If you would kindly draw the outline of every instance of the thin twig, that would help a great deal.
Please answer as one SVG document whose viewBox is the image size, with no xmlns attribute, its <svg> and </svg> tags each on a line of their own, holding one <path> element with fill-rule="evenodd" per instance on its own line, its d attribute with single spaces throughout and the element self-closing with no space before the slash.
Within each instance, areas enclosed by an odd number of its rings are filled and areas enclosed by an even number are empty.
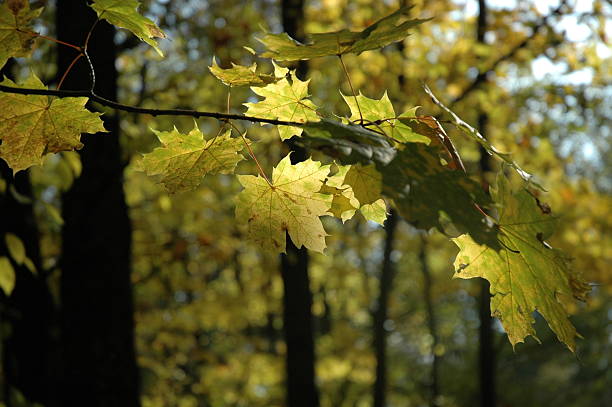
<svg viewBox="0 0 612 407">
<path fill-rule="evenodd" d="M 62 85 L 68 74 L 76 63 L 83 55 L 83 53 L 79 53 L 73 60 L 68 67 L 62 76 L 57 86 L 57 89 L 60 90 Z"/>
<path fill-rule="evenodd" d="M 92 34 L 95 28 L 100 20 L 99 16 L 92 25 L 90 29 L 87 34 L 83 47 L 83 49 L 87 50 L 89 41 Z"/>
<path fill-rule="evenodd" d="M 238 114 L 231 114 L 183 109 L 153 109 L 123 104 L 99 96 L 90 90 L 57 90 L 22 88 L 18 88 L 10 86 L 0 85 L 0 91 L 15 94 L 56 96 L 61 97 L 88 97 L 92 101 L 113 109 L 134 113 L 143 114 L 148 114 L 154 116 L 188 116 L 197 118 L 202 117 L 213 118 L 219 120 L 236 120 L 249 121 L 255 123 L 263 123 L 275 125 L 295 126 L 299 127 L 304 125 L 304 123 L 255 117 Z"/>
<path fill-rule="evenodd" d="M 352 84 L 351 79 L 345 64 L 343 60 L 342 55 L 338 55 L 339 58 L 344 72 L 347 79 L 354 98 L 356 103 L 360 118 L 360 124 L 363 123 L 363 117 L 358 101 L 356 93 Z"/>
</svg>

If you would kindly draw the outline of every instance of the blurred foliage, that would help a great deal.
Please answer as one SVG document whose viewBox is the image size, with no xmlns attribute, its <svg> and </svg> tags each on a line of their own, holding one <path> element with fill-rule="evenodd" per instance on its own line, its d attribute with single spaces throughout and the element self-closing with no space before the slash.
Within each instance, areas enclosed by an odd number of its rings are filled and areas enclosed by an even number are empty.
<svg viewBox="0 0 612 407">
<path fill-rule="evenodd" d="M 554 7 L 524 0 L 507 3 L 491 1 L 486 45 L 476 43 L 477 1 L 467 0 L 413 1 L 412 17 L 435 19 L 418 26 L 402 46 L 344 57 L 354 86 L 369 98 L 380 99 L 386 89 L 398 112 L 419 104 L 429 113 L 444 115 L 419 89 L 421 81 L 472 126 L 480 111 L 489 114 L 488 138 L 529 172 L 537 174 L 548 192 L 539 194 L 563 219 L 551 244 L 573 255 L 573 266 L 594 284 L 589 301 L 575 309 L 571 319 L 585 339 L 577 343 L 577 356 L 565 351 L 548 329 L 537 326 L 542 345 L 530 340 L 512 350 L 500 326 L 496 329 L 498 383 L 504 384 L 499 396 L 501 406 L 538 406 L 555 403 L 567 406 L 606 406 L 612 401 L 612 350 L 610 317 L 612 309 L 612 191 L 611 166 L 612 58 L 606 44 L 612 7 L 604 1 L 570 2 L 533 34 L 533 30 Z M 199 190 L 171 196 L 139 171 L 141 156 L 159 146 L 151 127 L 169 129 L 173 123 L 183 133 L 194 127 L 191 118 L 157 118 L 121 113 L 126 168 L 125 186 L 133 227 L 133 281 L 135 290 L 138 361 L 141 367 L 143 406 L 281 406 L 284 402 L 284 344 L 282 338 L 282 290 L 277 257 L 265 254 L 245 242 L 245 230 L 234 221 L 234 196 L 241 190 L 236 180 L 222 175 L 206 177 Z M 386 327 L 389 332 L 389 405 L 426 406 L 434 351 L 440 359 L 440 406 L 472 406 L 478 401 L 476 283 L 451 279 L 456 247 L 436 231 L 425 236 L 404 222 L 398 230 L 393 260 L 397 268 Z M 241 47 L 260 48 L 254 37 L 280 30 L 278 1 L 178 0 L 144 2 L 143 11 L 173 40 L 158 42 L 166 58 L 158 61 L 155 51 L 118 32 L 121 102 L 149 107 L 226 111 L 227 89 L 208 70 L 215 55 L 221 68 L 258 63 L 262 73 L 274 70 Z M 385 229 L 358 216 L 344 223 L 330 218 L 324 227 L 331 233 L 325 255 L 311 254 L 311 279 L 316 330 L 317 378 L 323 406 L 370 406 L 375 364 L 372 342 L 372 314 L 377 296 Z M 77 154 L 64 153 L 46 159 L 43 168 L 32 168 L 44 269 L 54 271 L 60 251 L 60 197 L 81 170 Z M 394 1 L 307 0 L 307 33 L 362 28 L 399 7 Z M 310 60 L 311 98 L 315 104 L 324 99 L 340 113 L 350 114 L 340 95 L 351 93 L 335 58 Z M 249 126 L 253 147 L 263 167 L 270 170 L 286 147 L 279 143 L 276 130 L 267 126 Z M 432 302 L 438 319 L 438 343 L 434 350 L 428 328 L 422 269 L 424 256 L 433 280 Z M 476 143 L 449 128 L 467 167 L 476 170 L 480 156 Z M 40 64 L 35 73 L 48 79 L 54 77 L 51 48 L 43 44 L 33 52 Z M 480 85 L 461 97 L 479 75 L 508 53 Z M 255 100 L 255 95 L 247 88 L 232 89 L 232 101 Z M 201 120 L 198 124 L 205 134 L 216 134 L 218 123 Z M 236 173 L 255 173 L 252 162 L 240 161 Z M 233 101 L 231 112 L 244 112 L 245 108 Z M 527 37 L 527 44 L 512 52 Z"/>
</svg>

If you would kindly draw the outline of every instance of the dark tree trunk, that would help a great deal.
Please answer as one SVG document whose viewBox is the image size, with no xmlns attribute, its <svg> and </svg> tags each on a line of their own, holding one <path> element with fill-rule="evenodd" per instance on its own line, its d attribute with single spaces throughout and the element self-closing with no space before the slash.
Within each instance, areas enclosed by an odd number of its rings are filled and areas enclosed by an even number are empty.
<svg viewBox="0 0 612 407">
<path fill-rule="evenodd" d="M 481 279 L 478 306 L 480 324 L 479 331 L 479 367 L 480 389 L 480 399 L 482 407 L 496 407 L 495 373 L 495 354 L 493 332 L 493 321 L 490 310 L 490 294 L 488 281 Z M 477 41 L 484 44 L 487 27 L 487 9 L 486 0 L 478 0 L 479 8 L 479 12 L 477 24 Z M 491 164 L 489 158 L 489 154 L 480 146 L 480 159 L 479 163 L 483 186 L 487 191 L 486 173 L 491 171 Z M 486 138 L 487 134 L 488 115 L 484 112 L 480 112 L 478 118 L 478 127 L 482 135 Z"/>
<path fill-rule="evenodd" d="M 139 390 L 137 368 L 135 360 L 133 309 L 130 274 L 131 229 L 122 185 L 123 169 L 118 134 L 119 126 L 117 114 L 108 113 L 103 116 L 107 133 L 82 136 L 85 147 L 81 150 L 82 174 L 63 198 L 63 215 L 64 219 L 61 288 L 62 313 L 61 323 L 64 371 L 62 393 L 62 406 L 96 406 L 130 407 L 139 406 Z M 99 22 L 89 42 L 89 53 L 96 71 L 96 92 L 106 98 L 117 99 L 117 72 L 115 66 L 116 50 L 114 40 L 114 28 L 104 22 Z M 81 44 L 97 16 L 82 0 L 57 0 L 57 33 L 60 40 Z M 67 77 L 62 89 L 88 89 L 91 85 L 87 62 L 82 57 Z M 74 49 L 59 47 L 58 70 L 62 74 L 76 55 Z"/>
<path fill-rule="evenodd" d="M 312 293 L 310 289 L 308 272 L 309 256 L 305 248 L 297 249 L 287 234 L 287 255 L 281 255 L 281 272 L 284 290 L 283 303 L 283 326 L 287 352 L 286 362 L 287 400 L 288 407 L 316 407 L 320 404 L 315 381 L 315 355 L 313 321 L 311 310 L 312 304 Z M 283 28 L 287 33 L 298 40 L 303 39 L 304 13 L 304 0 L 282 0 L 281 7 Z M 304 161 L 307 157 L 306 151 L 289 142 L 288 146 L 293 152 L 291 158 L 293 163 Z M 308 68 L 306 61 L 300 61 L 297 67 L 297 76 L 304 80 Z"/>
<path fill-rule="evenodd" d="M 426 308 L 429 332 L 432 338 L 433 359 L 432 363 L 430 383 L 430 406 L 435 407 L 439 406 L 439 371 L 440 359 L 436 352 L 436 348 L 439 342 L 437 327 L 437 321 L 434 307 L 432 291 L 433 285 L 433 280 L 427 260 L 427 240 L 426 236 L 422 236 L 421 241 L 421 246 L 419 252 L 419 259 L 423 276 L 423 285 L 425 304 Z"/>
<path fill-rule="evenodd" d="M 391 257 L 393 250 L 395 233 L 398 221 L 398 216 L 394 210 L 391 211 L 385 225 L 386 238 L 385 239 L 383 262 L 379 279 L 379 295 L 373 319 L 374 325 L 374 346 L 376 361 L 376 375 L 373 392 L 373 407 L 384 407 L 386 403 L 387 377 L 386 352 L 387 344 L 387 332 L 384 325 L 388 317 L 388 303 L 392 287 L 395 270 L 394 264 Z"/>
<path fill-rule="evenodd" d="M 10 296 L 6 296 L 0 292 L 0 319 L 10 325 L 10 333 L 4 340 L 2 346 L 2 355 L 4 378 L 4 402 L 8 407 L 12 406 L 10 394 L 12 389 L 19 391 L 28 401 L 40 403 L 46 406 L 52 405 L 54 382 L 56 374 L 51 370 L 57 366 L 51 361 L 53 353 L 52 326 L 55 319 L 55 308 L 46 280 L 47 276 L 41 268 L 38 231 L 32 203 L 19 202 L 9 190 L 13 189 L 22 196 L 33 199 L 28 172 L 21 171 L 13 176 L 12 170 L 0 159 L 0 178 L 6 182 L 6 190 L 0 194 L 0 256 L 9 256 L 4 240 L 5 233 L 11 233 L 19 237 L 24 244 L 27 256 L 31 259 L 38 272 L 33 273 L 26 267 L 12 262 L 16 277 L 15 288 Z M 4 66 L 0 76 L 10 76 L 11 61 Z"/>
<path fill-rule="evenodd" d="M 2 346 L 5 394 L 5 403 L 10 407 L 12 404 L 10 399 L 11 389 L 19 391 L 28 401 L 40 403 L 46 406 L 51 405 L 54 374 L 51 369 L 55 367 L 51 362 L 52 350 L 51 325 L 54 319 L 54 304 L 47 285 L 46 276 L 41 269 L 37 228 L 31 204 L 17 202 L 8 189 L 4 195 L 0 195 L 0 212 L 2 216 L 0 223 L 0 256 L 9 256 L 4 240 L 5 234 L 10 232 L 19 237 L 25 245 L 26 253 L 36 267 L 38 273 L 34 274 L 25 266 L 12 262 L 16 276 L 15 287 L 10 297 L 0 293 L 2 314 L 0 319 L 9 323 L 10 331 Z M 11 171 L 4 162 L 0 162 L 0 169 L 4 180 L 21 195 L 31 198 L 31 189 L 27 172 L 19 172 L 13 180 Z"/>
</svg>

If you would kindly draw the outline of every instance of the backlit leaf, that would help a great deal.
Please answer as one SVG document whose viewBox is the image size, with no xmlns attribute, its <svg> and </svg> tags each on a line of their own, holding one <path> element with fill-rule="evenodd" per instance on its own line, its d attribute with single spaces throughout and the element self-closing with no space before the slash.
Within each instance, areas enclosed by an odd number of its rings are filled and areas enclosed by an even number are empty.
<svg viewBox="0 0 612 407">
<path fill-rule="evenodd" d="M 303 246 L 314 251 L 322 252 L 326 246 L 325 239 L 326 233 L 319 217 L 328 214 L 332 204 L 332 195 L 319 193 L 324 181 L 329 172 L 330 166 L 310 159 L 293 165 L 288 154 L 273 171 L 271 185 L 262 176 L 239 175 L 238 179 L 245 189 L 237 196 L 236 215 L 238 220 L 248 224 L 248 238 L 266 249 L 275 252 L 285 252 L 287 232 L 294 244 L 299 248 Z"/>
<path fill-rule="evenodd" d="M 305 60 L 319 57 L 352 53 L 358 54 L 367 50 L 377 49 L 406 38 L 410 29 L 426 21 L 418 19 L 404 20 L 411 7 L 403 7 L 390 15 L 379 20 L 362 31 L 354 32 L 347 30 L 309 35 L 305 44 L 298 42 L 285 33 L 277 34 L 268 33 L 262 38 L 258 40 L 267 48 L 261 55 L 279 61 Z"/>
<path fill-rule="evenodd" d="M 213 58 L 213 65 L 209 67 L 210 72 L 227 86 L 263 86 L 280 80 L 284 75 L 278 78 L 274 75 L 258 73 L 256 71 L 257 65 L 255 62 L 250 66 L 237 65 L 232 62 L 232 68 L 224 69 L 219 67 Z"/>
<path fill-rule="evenodd" d="M 470 236 L 464 235 L 452 240 L 461 248 L 454 263 L 456 270 L 455 277 L 462 278 L 482 277 L 490 281 L 491 303 L 491 314 L 499 318 L 513 346 L 521 342 L 530 335 L 537 339 L 533 324 L 535 320 L 533 314 L 535 310 L 544 317 L 561 342 L 565 343 L 571 351 L 575 351 L 575 338 L 578 334 L 568 318 L 568 306 L 575 298 L 584 300 L 589 288 L 570 267 L 568 259 L 561 251 L 552 248 L 544 241 L 552 235 L 558 219 L 551 215 L 549 207 L 542 204 L 531 194 L 524 189 L 514 192 L 501 172 L 497 180 L 497 188 L 492 190 L 493 199 L 499 206 L 499 236 L 502 246 L 498 250 L 476 243 Z"/>
<path fill-rule="evenodd" d="M 90 112 L 84 108 L 88 98 L 84 97 L 74 97 L 58 98 L 41 95 L 25 95 L 0 92 L 0 138 L 3 142 L 0 146 L 0 158 L 4 159 L 15 172 L 25 169 L 31 166 L 42 164 L 42 157 L 49 153 L 79 149 L 83 146 L 80 141 L 81 133 L 94 133 L 106 131 L 100 118 L 101 113 Z M 7 86 L 40 89 L 47 89 L 33 73 L 22 85 L 18 86 L 7 78 L 1 84 Z"/>
<path fill-rule="evenodd" d="M 231 131 L 227 130 L 224 134 L 205 141 L 203 134 L 194 122 L 194 128 L 187 134 L 182 134 L 175 128 L 171 131 L 166 132 L 153 130 L 163 145 L 152 152 L 143 156 L 143 166 L 148 175 L 157 177 L 169 193 L 175 193 L 198 188 L 206 174 L 224 174 L 233 172 L 238 162 L 245 158 L 239 152 L 244 146 L 244 142 L 238 138 L 231 138 Z"/>
<path fill-rule="evenodd" d="M 350 121 L 359 123 L 362 117 L 365 122 L 365 126 L 374 131 L 378 131 L 399 142 L 419 142 L 429 144 L 431 140 L 426 136 L 419 134 L 414 131 L 407 125 L 396 119 L 396 114 L 386 91 L 380 100 L 367 98 L 360 93 L 357 97 L 342 95 L 345 101 L 349 105 L 351 112 Z M 414 117 L 413 113 L 409 112 L 402 115 L 402 117 Z M 381 123 L 375 124 L 372 122 L 382 121 Z"/>
<path fill-rule="evenodd" d="M 365 165 L 357 164 L 352 165 L 340 166 L 338 173 L 328 179 L 326 185 L 330 187 L 334 187 L 341 191 L 341 195 L 346 198 L 353 207 L 360 210 L 363 216 L 368 220 L 373 221 L 382 225 L 386 218 L 386 206 L 385 201 L 381 198 L 382 190 L 382 176 L 376 169 L 374 164 Z M 346 208 L 341 217 L 343 221 L 347 218 L 353 217 Z M 335 204 L 343 206 L 344 201 L 341 199 Z"/>
<path fill-rule="evenodd" d="M 161 57 L 163 54 L 157 43 L 153 38 L 166 38 L 166 34 L 151 20 L 141 15 L 137 10 L 140 4 L 138 0 L 95 0 L 90 6 L 95 10 L 99 18 L 103 19 L 116 26 L 129 30 L 140 39 L 154 48 Z"/>
<path fill-rule="evenodd" d="M 5 242 L 8 249 L 9 253 L 13 259 L 17 264 L 22 264 L 26 258 L 26 254 L 25 247 L 21 239 L 17 236 L 12 233 L 7 233 L 5 236 Z"/>
<path fill-rule="evenodd" d="M 0 5 L 0 67 L 2 67 L 10 57 L 24 57 L 29 55 L 33 44 L 36 37 L 30 27 L 32 20 L 40 15 L 42 8 L 30 10 L 29 1 L 11 2 L 10 1 Z"/>
<path fill-rule="evenodd" d="M 276 83 L 271 83 L 264 87 L 253 87 L 252 91 L 265 99 L 256 103 L 245 103 L 248 109 L 246 115 L 262 118 L 273 119 L 300 123 L 311 122 L 315 122 L 319 120 L 316 110 L 316 106 L 308 98 L 308 86 L 309 80 L 305 81 L 301 81 L 295 74 L 295 72 L 291 72 L 291 82 L 286 78 L 281 79 Z M 282 140 L 302 135 L 302 128 L 291 126 L 278 126 L 280 136 Z"/>
</svg>

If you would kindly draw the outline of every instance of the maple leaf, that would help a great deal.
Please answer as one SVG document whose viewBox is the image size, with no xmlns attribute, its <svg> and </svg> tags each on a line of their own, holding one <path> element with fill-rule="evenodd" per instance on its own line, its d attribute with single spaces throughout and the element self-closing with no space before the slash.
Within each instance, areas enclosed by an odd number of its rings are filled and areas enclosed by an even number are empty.
<svg viewBox="0 0 612 407">
<path fill-rule="evenodd" d="M 578 334 L 568 318 L 567 306 L 575 298 L 584 300 L 588 292 L 588 287 L 570 267 L 568 259 L 561 251 L 551 248 L 545 241 L 554 231 L 558 219 L 552 215 L 549 207 L 541 203 L 525 189 L 513 193 L 505 176 L 501 172 L 497 178 L 497 188 L 490 190 L 494 200 L 499 205 L 499 238 L 503 246 L 497 250 L 475 242 L 466 234 L 452 240 L 461 248 L 454 263 L 456 270 L 454 277 L 467 279 L 480 276 L 490 281 L 491 303 L 491 314 L 499 318 L 513 346 L 521 342 L 530 335 L 537 339 L 534 324 L 533 312 L 536 311 L 544 317 L 561 342 L 565 343 L 571 351 L 575 351 L 575 338 Z"/>
<path fill-rule="evenodd" d="M 175 128 L 168 132 L 152 130 L 164 146 L 156 148 L 153 152 L 143 155 L 143 166 L 148 176 L 158 176 L 160 182 L 170 194 L 194 189 L 198 187 L 206 174 L 225 174 L 233 172 L 238 162 L 245 158 L 237 152 L 245 146 L 240 138 L 231 138 L 231 131 L 227 130 L 224 134 L 205 141 L 203 134 L 194 121 L 194 128 L 187 134 L 182 134 Z"/>
<path fill-rule="evenodd" d="M 275 75 L 256 73 L 257 65 L 255 62 L 250 66 L 237 65 L 232 62 L 232 68 L 226 69 L 220 68 L 213 58 L 213 65 L 209 67 L 210 72 L 226 85 L 229 86 L 264 86 L 271 83 L 276 82 L 284 77 L 284 74 L 279 76 Z"/>
<path fill-rule="evenodd" d="M 356 164 L 354 165 L 338 165 L 338 172 L 333 176 L 329 177 L 326 183 L 327 186 L 336 188 L 339 192 L 334 195 L 335 212 L 335 216 L 340 211 L 340 217 L 343 221 L 352 218 L 357 208 L 367 220 L 373 221 L 382 225 L 386 218 L 386 206 L 385 201 L 381 198 L 382 188 L 382 176 L 376 169 L 375 164 L 364 165 Z M 354 208 L 349 210 L 349 205 Z"/>
<path fill-rule="evenodd" d="M 55 98 L 42 95 L 29 95 L 13 94 L 0 92 L 0 138 L 2 142 L 0 146 L 0 157 L 4 159 L 15 172 L 25 169 L 31 166 L 41 164 L 43 156 L 47 154 L 78 149 L 82 147 L 80 140 L 81 133 L 94 133 L 106 131 L 100 118 L 101 113 L 90 112 L 84 108 L 89 98 L 83 97 L 77 97 Z M 47 89 L 35 75 L 31 75 L 20 87 L 6 78 L 1 84 L 5 86 L 40 89 Z"/>
<path fill-rule="evenodd" d="M 358 125 L 346 124 L 325 118 L 318 122 L 308 122 L 301 126 L 306 131 L 306 135 L 299 139 L 313 149 L 319 149 L 325 152 L 329 156 L 340 159 L 342 163 L 350 164 L 360 162 L 368 162 L 372 160 L 385 165 L 392 161 L 397 152 L 391 145 L 387 138 Z"/>
<path fill-rule="evenodd" d="M 507 165 L 511 167 L 527 182 L 543 190 L 543 187 L 534 180 L 534 176 L 521 168 L 516 162 L 512 160 L 511 155 L 507 153 L 503 153 L 498 150 L 477 130 L 464 121 L 451 110 L 439 101 L 427 85 L 423 85 L 425 92 L 429 95 L 433 102 L 451 116 L 453 124 L 461 130 L 465 134 L 480 144 L 489 154 L 497 157 L 504 161 Z"/>
<path fill-rule="evenodd" d="M 376 130 L 381 131 L 389 137 L 399 142 L 419 142 L 427 144 L 431 142 L 430 138 L 415 132 L 408 126 L 396 118 L 396 114 L 386 91 L 379 100 L 364 97 L 361 92 L 355 97 L 341 94 L 351 110 L 351 117 L 348 119 L 356 123 L 362 119 L 366 121 L 365 125 L 374 131 Z M 414 112 L 407 112 L 399 116 L 405 119 L 414 117 Z M 370 124 L 381 120 L 383 121 L 378 124 Z"/>
<path fill-rule="evenodd" d="M 262 176 L 238 175 L 239 182 L 246 188 L 237 196 L 236 213 L 237 220 L 248 223 L 248 235 L 251 240 L 269 250 L 277 252 L 285 252 L 287 232 L 295 245 L 299 248 L 303 246 L 321 253 L 326 247 L 325 239 L 326 233 L 319 217 L 328 215 L 333 199 L 331 195 L 320 193 L 324 181 L 331 167 L 311 159 L 292 165 L 288 154 L 273 170 L 271 184 Z"/>
<path fill-rule="evenodd" d="M 447 218 L 456 226 L 466 231 L 477 241 L 496 247 L 495 231 L 478 210 L 476 204 L 482 207 L 490 204 L 490 199 L 477 182 L 471 179 L 462 171 L 452 169 L 442 163 L 439 156 L 440 149 L 420 143 L 407 143 L 402 148 L 388 165 L 378 165 L 383 177 L 383 187 L 385 195 L 393 199 L 402 216 L 417 227 L 424 229 L 435 227 L 444 232 L 441 219 Z"/>
<path fill-rule="evenodd" d="M 316 112 L 316 106 L 308 99 L 308 86 L 309 80 L 301 81 L 295 74 L 295 70 L 290 73 L 291 79 L 291 84 L 287 78 L 280 79 L 277 83 L 272 83 L 264 87 L 252 87 L 253 92 L 265 99 L 256 103 L 243 103 L 248 109 L 246 114 L 254 117 L 304 123 L 320 121 Z M 282 140 L 288 139 L 294 136 L 300 136 L 303 128 L 291 126 L 278 126 L 279 133 Z"/>
<path fill-rule="evenodd" d="M 10 2 L 4 4 L 0 4 L 0 67 L 4 66 L 7 60 L 11 57 L 25 57 L 29 55 L 33 44 L 36 37 L 30 27 L 31 20 L 39 16 L 43 8 L 31 10 L 27 1 Z"/>
<path fill-rule="evenodd" d="M 163 54 L 157 43 L 153 38 L 166 38 L 166 34 L 151 20 L 139 14 L 137 10 L 140 4 L 138 0 L 95 0 L 90 6 L 96 11 L 98 18 L 103 19 L 116 26 L 127 29 L 140 39 L 154 48 L 161 57 Z"/>
<path fill-rule="evenodd" d="M 261 56 L 281 61 L 306 60 L 319 57 L 352 53 L 358 54 L 364 51 L 380 48 L 403 39 L 409 35 L 408 31 L 415 26 L 429 20 L 413 19 L 399 23 L 408 13 L 411 7 L 403 7 L 390 15 L 379 20 L 362 31 L 356 32 L 345 30 L 335 32 L 314 34 L 308 36 L 306 45 L 298 42 L 285 33 L 277 34 L 268 33 L 262 38 L 258 39 L 267 49 Z"/>
</svg>

